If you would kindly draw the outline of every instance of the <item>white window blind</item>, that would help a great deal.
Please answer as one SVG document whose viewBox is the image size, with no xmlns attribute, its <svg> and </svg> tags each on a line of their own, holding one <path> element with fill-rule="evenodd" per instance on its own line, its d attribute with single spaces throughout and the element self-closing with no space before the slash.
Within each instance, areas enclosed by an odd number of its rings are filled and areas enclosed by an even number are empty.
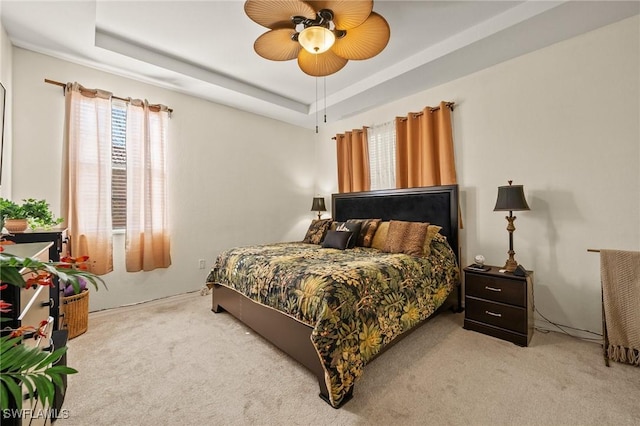
<svg viewBox="0 0 640 426">
<path fill-rule="evenodd" d="M 127 184 L 126 161 L 126 129 L 127 103 L 113 99 L 112 104 L 112 204 L 112 229 L 126 229 L 126 204 Z"/>
<path fill-rule="evenodd" d="M 371 186 L 371 190 L 396 188 L 395 179 L 396 140 L 395 121 L 390 122 L 372 126 L 367 129 L 368 137 L 368 145 L 370 169 Z"/>
</svg>

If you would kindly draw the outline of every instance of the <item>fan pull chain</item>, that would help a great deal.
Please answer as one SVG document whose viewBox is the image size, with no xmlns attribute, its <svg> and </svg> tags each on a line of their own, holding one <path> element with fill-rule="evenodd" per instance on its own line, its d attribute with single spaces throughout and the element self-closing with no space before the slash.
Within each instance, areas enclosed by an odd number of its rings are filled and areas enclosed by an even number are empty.
<svg viewBox="0 0 640 426">
<path fill-rule="evenodd" d="M 318 78 L 316 75 L 315 80 L 315 96 L 316 100 L 315 105 L 316 109 L 315 110 L 315 133 L 318 134 L 318 104 Z M 313 55 L 315 56 L 316 70 L 318 69 L 318 59 L 317 55 Z"/>
<path fill-rule="evenodd" d="M 323 77 L 324 95 L 324 123 L 328 122 L 327 121 L 326 108 L 326 96 L 327 98 L 326 92 L 327 94 L 326 87 L 326 76 Z"/>
</svg>

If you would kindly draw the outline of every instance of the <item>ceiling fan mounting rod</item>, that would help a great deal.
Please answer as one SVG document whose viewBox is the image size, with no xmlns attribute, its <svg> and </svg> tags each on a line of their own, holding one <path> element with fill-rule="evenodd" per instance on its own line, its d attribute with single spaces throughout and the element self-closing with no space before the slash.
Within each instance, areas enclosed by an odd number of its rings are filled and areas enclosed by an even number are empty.
<svg viewBox="0 0 640 426">
<path fill-rule="evenodd" d="M 291 21 L 295 26 L 302 25 L 304 29 L 314 26 L 318 26 L 326 28 L 333 32 L 336 38 L 342 38 L 347 34 L 346 30 L 337 29 L 333 23 L 334 14 L 332 10 L 328 9 L 321 9 L 316 14 L 316 19 L 309 19 L 302 16 L 295 16 L 291 17 Z M 298 31 L 291 36 L 292 40 L 297 42 L 299 33 Z"/>
<path fill-rule="evenodd" d="M 321 26 L 326 28 L 331 29 L 330 27 L 334 17 L 334 15 L 332 11 L 328 9 L 322 9 L 316 13 L 316 19 L 310 19 L 306 18 L 303 16 L 294 16 L 290 19 L 296 26 L 300 24 L 304 25 L 304 29 L 311 26 Z"/>
</svg>

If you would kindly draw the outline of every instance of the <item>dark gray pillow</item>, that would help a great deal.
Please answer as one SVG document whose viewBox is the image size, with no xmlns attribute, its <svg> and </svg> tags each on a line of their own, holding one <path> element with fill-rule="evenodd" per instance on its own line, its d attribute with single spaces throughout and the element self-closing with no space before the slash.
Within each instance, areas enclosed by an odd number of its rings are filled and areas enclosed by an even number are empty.
<svg viewBox="0 0 640 426">
<path fill-rule="evenodd" d="M 354 237 L 349 240 L 347 248 L 355 248 L 357 240 L 361 230 L 361 223 L 357 222 L 337 222 L 336 227 L 336 231 L 345 232 L 351 232 Z"/>
<path fill-rule="evenodd" d="M 343 250 L 347 248 L 349 241 L 353 235 L 352 232 L 347 231 L 343 231 L 329 230 L 326 235 L 322 245 L 323 248 L 333 248 Z"/>
</svg>

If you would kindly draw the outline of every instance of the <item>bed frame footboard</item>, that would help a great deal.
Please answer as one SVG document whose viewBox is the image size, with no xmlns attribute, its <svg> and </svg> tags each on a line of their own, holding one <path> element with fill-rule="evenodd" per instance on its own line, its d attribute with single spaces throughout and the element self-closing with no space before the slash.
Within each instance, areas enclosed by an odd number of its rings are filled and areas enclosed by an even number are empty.
<svg viewBox="0 0 640 426">
<path fill-rule="evenodd" d="M 293 358 L 304 366 L 316 376 L 319 384 L 321 398 L 330 404 L 328 389 L 325 381 L 324 370 L 316 350 L 311 340 L 312 327 L 302 323 L 275 310 L 252 301 L 245 296 L 224 286 L 213 284 L 212 295 L 212 311 L 216 313 L 226 311 Z"/>
<path fill-rule="evenodd" d="M 325 380 L 324 370 L 319 357 L 311 340 L 312 327 L 302 323 L 276 310 L 257 303 L 243 295 L 227 287 L 217 284 L 212 284 L 212 312 L 219 313 L 225 311 L 229 313 L 304 366 L 316 376 L 320 390 L 319 397 L 332 406 Z M 429 318 L 396 338 L 369 361 L 371 362 L 420 326 L 443 311 L 448 310 L 456 313 L 464 311 L 461 305 L 461 289 L 459 283 L 442 306 Z M 348 394 L 344 396 L 339 406 L 333 408 L 339 408 L 353 397 L 353 386 Z"/>
</svg>

